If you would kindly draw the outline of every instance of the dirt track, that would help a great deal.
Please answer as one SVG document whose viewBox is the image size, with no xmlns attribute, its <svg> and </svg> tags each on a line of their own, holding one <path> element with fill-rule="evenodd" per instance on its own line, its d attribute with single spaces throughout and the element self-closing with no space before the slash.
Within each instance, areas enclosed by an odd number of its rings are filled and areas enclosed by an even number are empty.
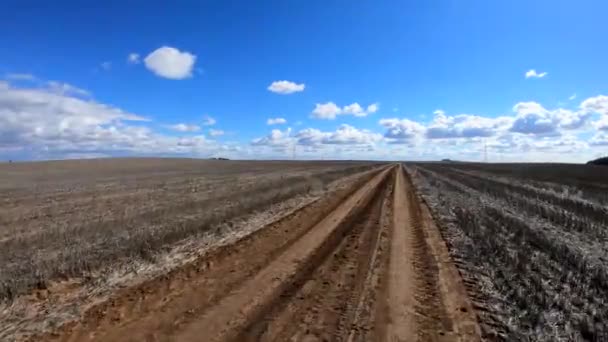
<svg viewBox="0 0 608 342">
<path fill-rule="evenodd" d="M 205 259 L 134 289 L 126 289 L 112 300 L 91 311 L 83 322 L 67 327 L 46 339 L 65 341 L 225 341 L 472 341 L 479 340 L 479 329 L 459 274 L 450 261 L 446 247 L 426 207 L 419 202 L 409 179 L 400 166 L 391 166 L 351 191 L 318 201 L 280 220 L 230 247 L 218 250 Z"/>
</svg>

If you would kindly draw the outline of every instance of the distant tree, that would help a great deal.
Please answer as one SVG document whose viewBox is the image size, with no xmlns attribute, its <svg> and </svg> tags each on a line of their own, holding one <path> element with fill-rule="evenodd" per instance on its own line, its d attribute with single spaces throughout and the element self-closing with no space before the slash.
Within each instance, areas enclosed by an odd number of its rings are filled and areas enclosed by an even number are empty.
<svg viewBox="0 0 608 342">
<path fill-rule="evenodd" d="M 603 157 L 601 158 L 600 158 L 587 162 L 588 165 L 603 165 L 608 166 L 608 157 Z"/>
</svg>

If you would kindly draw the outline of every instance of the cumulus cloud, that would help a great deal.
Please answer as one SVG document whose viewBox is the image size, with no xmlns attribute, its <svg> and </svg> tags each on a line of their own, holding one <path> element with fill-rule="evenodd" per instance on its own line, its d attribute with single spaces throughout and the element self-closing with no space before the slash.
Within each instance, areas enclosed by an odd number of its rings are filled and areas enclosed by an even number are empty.
<svg viewBox="0 0 608 342">
<path fill-rule="evenodd" d="M 608 115 L 608 96 L 600 95 L 598 96 L 589 98 L 585 100 L 581 103 L 580 108 L 583 112 L 590 113 L 598 113 L 604 115 Z"/>
<path fill-rule="evenodd" d="M 275 81 L 270 84 L 267 89 L 272 92 L 285 95 L 304 91 L 305 87 L 305 83 L 299 84 L 293 82 L 285 80 Z"/>
<path fill-rule="evenodd" d="M 145 66 L 156 75 L 168 79 L 179 80 L 191 77 L 192 73 L 197 57 L 192 53 L 184 51 L 183 52 L 173 47 L 163 46 L 150 53 L 144 60 Z"/>
<path fill-rule="evenodd" d="M 287 123 L 286 119 L 282 118 L 270 118 L 268 119 L 267 120 L 267 125 L 274 125 L 281 124 L 285 124 Z"/>
<path fill-rule="evenodd" d="M 370 114 L 377 112 L 379 107 L 378 103 L 371 104 L 365 109 L 358 103 L 354 103 L 347 105 L 342 108 L 338 106 L 333 102 L 329 102 L 325 103 L 317 103 L 311 114 L 311 117 L 319 119 L 326 119 L 331 120 L 335 119 L 339 115 L 352 115 L 358 117 L 364 117 Z"/>
<path fill-rule="evenodd" d="M 576 99 L 577 95 L 575 94 L 573 94 L 567 99 L 571 101 Z"/>
<path fill-rule="evenodd" d="M 305 146 L 338 145 L 369 145 L 379 142 L 383 139 L 381 134 L 364 129 L 359 129 L 350 125 L 342 124 L 334 131 L 324 131 L 314 128 L 309 128 L 303 129 L 294 134 L 289 127 L 285 132 L 274 128 L 270 134 L 264 137 L 252 140 L 252 145 L 257 146 L 281 146 L 286 147 L 295 144 Z"/>
<path fill-rule="evenodd" d="M 590 145 L 595 146 L 608 146 L 608 134 L 605 132 L 601 132 L 596 134 L 592 137 L 590 141 Z"/>
<path fill-rule="evenodd" d="M 608 131 L 608 115 L 604 115 L 606 116 L 602 116 L 599 120 L 594 123 L 595 128 L 602 131 Z"/>
<path fill-rule="evenodd" d="M 297 140 L 298 144 L 312 146 L 322 144 L 323 140 L 326 139 L 329 134 L 318 129 L 312 128 L 307 128 L 299 131 L 295 136 Z"/>
<path fill-rule="evenodd" d="M 377 142 L 382 140 L 382 135 L 377 133 L 372 132 L 368 130 L 362 129 L 358 129 L 352 126 L 345 124 L 339 126 L 337 130 L 328 134 L 322 141 L 322 143 L 327 144 L 353 145 L 362 144 L 369 144 Z"/>
<path fill-rule="evenodd" d="M 335 119 L 337 115 L 342 113 L 342 109 L 332 102 L 329 102 L 324 104 L 316 104 L 314 109 L 312 112 L 312 117 L 320 119 Z"/>
<path fill-rule="evenodd" d="M 58 83 L 53 89 L 42 82 L 44 86 L 35 88 L 17 88 L 6 83 L 6 87 L 0 87 L 0 153 L 17 153 L 24 159 L 29 154 L 39 157 L 50 156 L 54 158 L 64 158 L 69 156 L 131 154 L 140 155 L 144 154 L 159 155 L 166 154 L 209 155 L 224 147 L 203 137 L 183 138 L 158 133 L 147 126 L 148 118 L 86 98 L 76 96 L 71 89 Z"/>
<path fill-rule="evenodd" d="M 387 129 L 386 133 L 383 136 L 388 139 L 393 143 L 407 143 L 411 140 L 421 135 L 425 131 L 425 127 L 421 124 L 417 122 L 407 119 L 389 118 L 391 119 L 380 119 L 379 124 Z"/>
<path fill-rule="evenodd" d="M 291 135 L 291 128 L 287 128 L 284 132 L 278 129 L 273 129 L 267 136 L 255 139 L 251 143 L 251 145 L 258 146 L 286 146 L 292 143 Z"/>
<path fill-rule="evenodd" d="M 546 72 L 542 72 L 538 73 L 535 69 L 530 69 L 525 73 L 525 77 L 528 78 L 541 78 L 545 77 L 548 73 Z"/>
<path fill-rule="evenodd" d="M 463 138 L 490 137 L 494 135 L 501 130 L 505 129 L 511 123 L 511 119 L 506 117 L 489 118 L 475 115 L 463 114 L 452 116 L 448 116 L 440 109 L 435 112 L 435 118 L 427 128 L 426 133 L 426 137 L 430 139 Z"/>
<path fill-rule="evenodd" d="M 216 124 L 217 123 L 216 119 L 213 118 L 209 116 L 205 116 L 202 124 L 205 126 L 212 126 Z"/>
<path fill-rule="evenodd" d="M 68 92 L 55 92 L 49 89 L 43 89 L 31 88 L 27 89 L 15 88 L 0 89 L 0 147 L 27 147 L 35 146 L 40 147 L 59 146 L 75 148 L 107 143 L 111 144 L 130 143 L 144 132 L 143 128 L 125 125 L 128 121 L 146 121 L 143 117 L 109 106 L 89 100 L 84 100 L 73 96 Z"/>
<path fill-rule="evenodd" d="M 209 131 L 209 135 L 213 137 L 221 136 L 225 134 L 226 133 L 222 130 L 216 129 L 210 129 Z"/>
<path fill-rule="evenodd" d="M 180 132 L 193 132 L 200 131 L 200 126 L 191 124 L 180 123 L 176 124 L 167 126 L 169 129 Z"/>
<path fill-rule="evenodd" d="M 140 55 L 137 53 L 130 53 L 129 55 L 128 53 L 127 62 L 130 64 L 138 64 L 141 62 L 140 59 Z"/>
<path fill-rule="evenodd" d="M 512 126 L 510 130 L 517 133 L 542 135 L 543 134 L 555 134 L 560 129 L 577 129 L 583 127 L 587 122 L 591 116 L 591 112 L 583 110 L 581 111 L 573 111 L 565 109 L 548 110 L 541 105 L 535 102 L 520 102 L 513 107 L 513 111 L 517 114 Z"/>
<path fill-rule="evenodd" d="M 353 104 L 345 106 L 342 110 L 343 115 L 344 114 L 351 114 L 355 116 L 366 116 L 365 112 L 361 106 L 357 103 L 353 103 Z"/>
</svg>

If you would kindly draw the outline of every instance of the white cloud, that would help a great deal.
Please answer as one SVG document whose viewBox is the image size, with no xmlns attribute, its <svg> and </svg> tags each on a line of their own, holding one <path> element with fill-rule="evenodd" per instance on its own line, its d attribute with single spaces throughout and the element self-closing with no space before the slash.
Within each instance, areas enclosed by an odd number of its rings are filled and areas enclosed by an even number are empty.
<svg viewBox="0 0 608 342">
<path fill-rule="evenodd" d="M 128 57 L 127 58 L 127 62 L 130 64 L 138 64 L 141 62 L 140 59 L 140 55 L 137 53 L 129 53 Z"/>
<path fill-rule="evenodd" d="M 157 133 L 148 126 L 148 119 L 136 114 L 86 98 L 77 97 L 69 87 L 59 86 L 64 83 L 57 82 L 53 90 L 44 83 L 44 87 L 36 88 L 18 88 L 10 86 L 0 87 L 0 155 L 17 156 L 21 158 L 62 158 L 91 155 L 178 155 L 207 156 L 215 153 L 232 154 L 234 149 L 206 139 L 202 136 L 183 138 Z"/>
<path fill-rule="evenodd" d="M 100 66 L 103 70 L 107 71 L 111 69 L 112 63 L 109 61 L 105 61 L 101 63 Z"/>
<path fill-rule="evenodd" d="M 426 137 L 430 139 L 463 138 L 472 138 L 487 137 L 495 135 L 499 132 L 506 129 L 511 123 L 512 119 L 505 117 L 490 118 L 475 115 L 463 114 L 452 116 L 447 116 L 443 110 L 436 110 L 434 120 L 428 126 L 426 130 Z"/>
<path fill-rule="evenodd" d="M 367 109 L 367 113 L 372 114 L 377 112 L 379 108 L 379 105 L 377 103 L 373 103 L 375 104 L 368 105 Z"/>
<path fill-rule="evenodd" d="M 209 116 L 205 116 L 202 124 L 205 126 L 212 126 L 216 124 L 218 122 L 215 119 Z"/>
<path fill-rule="evenodd" d="M 603 115 L 599 120 L 594 123 L 595 128 L 599 130 L 606 131 L 608 131 L 608 115 Z"/>
<path fill-rule="evenodd" d="M 89 97 L 90 93 L 86 90 L 76 87 L 67 83 L 60 82 L 54 81 L 47 81 L 47 85 L 50 91 L 62 95 L 74 95 L 78 96 Z"/>
<path fill-rule="evenodd" d="M 590 145 L 595 146 L 608 146 L 608 134 L 605 132 L 600 132 L 593 136 L 590 141 Z"/>
<path fill-rule="evenodd" d="M 95 102 L 74 97 L 69 93 L 59 93 L 46 89 L 29 88 L 29 89 L 10 88 L 0 90 L 0 147 L 74 148 L 73 149 L 95 146 L 102 149 L 104 143 L 117 146 L 136 143 L 132 141 L 142 134 L 146 129 L 127 125 L 128 121 L 146 121 L 143 117 L 123 111 L 117 108 Z"/>
<path fill-rule="evenodd" d="M 342 113 L 342 109 L 332 102 L 329 102 L 324 104 L 316 104 L 314 109 L 312 112 L 312 117 L 320 119 L 335 119 L 337 115 Z"/>
<path fill-rule="evenodd" d="M 304 91 L 305 87 L 305 83 L 299 84 L 285 80 L 275 81 L 270 84 L 267 89 L 272 92 L 280 94 L 292 94 L 292 93 Z"/>
<path fill-rule="evenodd" d="M 224 135 L 226 133 L 222 130 L 214 129 L 210 129 L 209 131 L 209 135 L 213 137 L 220 136 Z"/>
<path fill-rule="evenodd" d="M 362 129 L 358 129 L 352 126 L 345 124 L 343 124 L 334 132 L 329 133 L 322 141 L 325 144 L 345 144 L 349 145 L 358 144 L 371 144 L 382 140 L 382 135 L 377 133 L 372 132 L 368 130 Z"/>
<path fill-rule="evenodd" d="M 392 118 L 390 119 L 380 119 L 379 124 L 387 129 L 386 134 L 385 132 L 384 137 L 388 139 L 393 143 L 407 143 L 411 140 L 421 135 L 425 131 L 425 127 L 419 123 L 405 118 L 403 119 Z"/>
<path fill-rule="evenodd" d="M 267 120 L 267 125 L 274 125 L 281 124 L 285 124 L 287 123 L 286 119 L 282 118 L 270 118 L 268 119 Z"/>
<path fill-rule="evenodd" d="M 342 110 L 341 114 L 351 114 L 355 116 L 364 116 L 367 114 L 366 113 L 361 106 L 357 103 L 353 103 L 353 104 L 345 106 Z"/>
<path fill-rule="evenodd" d="M 170 125 L 166 127 L 168 128 L 175 131 L 184 132 L 193 132 L 200 131 L 200 126 L 191 124 L 179 123 L 178 124 Z"/>
<path fill-rule="evenodd" d="M 338 127 L 335 131 L 324 131 L 314 128 L 307 128 L 299 131 L 292 135 L 289 127 L 285 132 L 274 128 L 270 134 L 264 137 L 252 140 L 252 145 L 257 146 L 266 146 L 286 148 L 295 144 L 303 146 L 340 145 L 370 145 L 379 142 L 383 139 L 381 134 L 372 132 L 364 129 L 359 129 L 349 125 L 343 124 Z"/>
<path fill-rule="evenodd" d="M 197 57 L 189 52 L 183 52 L 173 47 L 163 46 L 150 53 L 144 60 L 145 66 L 151 71 L 158 76 L 170 79 L 179 80 L 191 77 L 193 68 Z"/>
<path fill-rule="evenodd" d="M 466 114 L 450 115 L 441 110 L 436 111 L 434 119 L 428 123 L 413 118 L 387 118 L 378 121 L 380 132 L 350 125 L 340 125 L 334 130 L 309 127 L 293 132 L 290 128 L 273 130 L 267 135 L 245 144 L 236 142 L 225 144 L 212 140 L 222 134 L 221 130 L 202 126 L 216 124 L 211 116 L 194 124 L 178 123 L 169 127 L 181 132 L 192 132 L 181 137 L 158 130 L 142 116 L 94 100 L 89 92 L 66 83 L 36 79 L 36 82 L 0 81 L 0 159 L 52 157 L 56 158 L 128 155 L 174 155 L 207 156 L 216 155 L 245 158 L 283 158 L 292 156 L 294 150 L 298 158 L 373 159 L 377 158 L 442 159 L 482 160 L 487 144 L 489 161 L 585 161 L 608 147 L 608 96 L 601 95 L 583 100 L 577 109 L 548 109 L 536 102 L 519 102 L 513 108 L 513 112 L 507 116 L 492 117 Z M 335 105 L 323 109 L 341 113 L 333 115 L 356 115 L 362 112 L 371 112 L 370 107 L 354 103 L 343 107 Z M 20 84 L 31 84 L 29 88 L 19 87 Z"/>
<path fill-rule="evenodd" d="M 571 101 L 575 99 L 576 99 L 577 95 L 576 94 L 572 94 L 572 95 L 567 99 Z"/>
<path fill-rule="evenodd" d="M 539 73 L 534 69 L 530 69 L 525 73 L 525 77 L 528 78 L 542 78 L 544 77 L 549 74 L 547 72 L 543 72 Z"/>
<path fill-rule="evenodd" d="M 543 134 L 554 133 L 557 128 L 557 124 L 546 109 L 539 104 L 534 102 L 522 102 L 515 105 L 512 110 L 518 114 L 510 130 L 514 132 L 526 134 Z"/>
<path fill-rule="evenodd" d="M 580 108 L 583 112 L 590 113 L 598 113 L 604 115 L 608 115 L 608 96 L 600 95 L 598 96 L 589 98 L 585 100 L 581 103 Z"/>
<path fill-rule="evenodd" d="M 376 103 L 370 105 L 364 110 L 362 106 L 356 102 L 345 106 L 342 109 L 333 102 L 329 102 L 325 103 L 317 103 L 311 114 L 311 117 L 319 119 L 326 119 L 331 120 L 335 119 L 339 115 L 352 115 L 358 117 L 364 117 L 370 114 L 374 113 L 378 111 L 379 105 Z"/>
<path fill-rule="evenodd" d="M 308 128 L 301 130 L 295 135 L 296 140 L 297 138 L 297 143 L 301 145 L 307 145 L 312 146 L 322 144 L 323 140 L 327 138 L 329 134 L 318 129 L 312 128 Z"/>
<path fill-rule="evenodd" d="M 32 81 L 36 80 L 36 77 L 30 74 L 24 73 L 8 73 L 5 78 L 9 80 L 22 81 Z"/>
<path fill-rule="evenodd" d="M 517 113 L 515 120 L 510 130 L 517 133 L 542 135 L 545 134 L 555 134 L 561 129 L 577 129 L 581 128 L 586 124 L 590 117 L 590 112 L 586 111 L 573 111 L 565 109 L 548 110 L 541 105 L 535 102 L 520 102 L 513 107 L 513 111 Z"/>
<path fill-rule="evenodd" d="M 284 147 L 288 145 L 292 144 L 291 132 L 291 128 L 287 128 L 284 132 L 278 129 L 273 129 L 267 136 L 260 138 L 254 139 L 251 143 L 251 145 L 256 146 L 265 146 Z"/>
</svg>

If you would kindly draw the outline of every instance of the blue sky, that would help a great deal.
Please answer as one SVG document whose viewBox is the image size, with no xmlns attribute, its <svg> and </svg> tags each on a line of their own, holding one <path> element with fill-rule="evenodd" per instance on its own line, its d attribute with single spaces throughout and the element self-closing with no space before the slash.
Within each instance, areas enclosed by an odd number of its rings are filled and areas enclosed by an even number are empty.
<svg viewBox="0 0 608 342">
<path fill-rule="evenodd" d="M 380 159 L 431 159 L 444 158 L 482 160 L 487 145 L 489 161 L 553 161 L 581 162 L 608 153 L 608 69 L 606 65 L 608 27 L 605 23 L 606 1 L 437 1 L 222 1 L 180 1 L 170 4 L 139 1 L 94 3 L 81 1 L 31 2 L 9 2 L 0 16 L 0 29 L 3 44 L 0 65 L 0 158 L 18 160 L 143 155 L 248 158 L 291 158 L 295 147 L 297 158 Z"/>
</svg>

